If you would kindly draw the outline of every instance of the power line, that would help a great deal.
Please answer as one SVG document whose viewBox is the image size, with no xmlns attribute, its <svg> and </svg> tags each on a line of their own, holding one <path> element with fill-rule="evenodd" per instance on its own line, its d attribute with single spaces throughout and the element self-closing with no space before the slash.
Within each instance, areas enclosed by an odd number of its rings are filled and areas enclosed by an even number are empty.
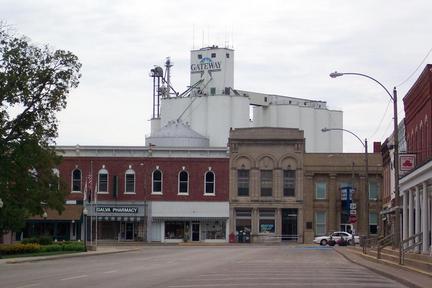
<svg viewBox="0 0 432 288">
<path fill-rule="evenodd" d="M 387 114 L 389 106 L 391 105 L 389 104 L 393 102 L 389 99 L 388 102 L 387 106 L 384 113 L 383 114 L 381 119 L 376 129 L 373 133 L 369 138 L 370 139 L 372 139 L 377 133 L 381 127 L 382 124 Z"/>
<path fill-rule="evenodd" d="M 432 51 L 432 47 L 429 51 L 418 66 L 417 67 L 405 80 L 400 83 L 401 84 L 396 85 L 396 87 L 398 87 L 406 83 L 418 70 L 423 64 L 426 60 Z"/>
</svg>

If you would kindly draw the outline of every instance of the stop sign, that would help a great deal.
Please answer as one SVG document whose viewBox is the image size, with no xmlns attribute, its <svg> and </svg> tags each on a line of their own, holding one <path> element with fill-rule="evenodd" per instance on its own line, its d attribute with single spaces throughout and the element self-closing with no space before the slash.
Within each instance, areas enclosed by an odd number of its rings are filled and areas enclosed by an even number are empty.
<svg viewBox="0 0 432 288">
<path fill-rule="evenodd" d="M 355 215 L 350 215 L 349 218 L 349 223 L 352 224 L 356 223 L 357 221 L 357 216 Z"/>
</svg>

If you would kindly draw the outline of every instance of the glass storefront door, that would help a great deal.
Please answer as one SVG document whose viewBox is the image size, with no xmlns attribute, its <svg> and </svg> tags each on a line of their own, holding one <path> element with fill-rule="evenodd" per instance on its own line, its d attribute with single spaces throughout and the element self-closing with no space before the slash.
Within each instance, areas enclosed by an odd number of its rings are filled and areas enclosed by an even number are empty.
<svg viewBox="0 0 432 288">
<path fill-rule="evenodd" d="M 298 210 L 294 208 L 292 209 L 282 209 L 282 240 L 297 240 L 298 236 L 297 229 L 297 220 Z"/>
<path fill-rule="evenodd" d="M 199 222 L 197 223 L 192 223 L 192 241 L 199 241 L 200 239 L 200 224 Z"/>
<path fill-rule="evenodd" d="M 134 223 L 132 223 L 128 222 L 127 224 L 126 222 L 126 240 L 134 240 Z"/>
</svg>

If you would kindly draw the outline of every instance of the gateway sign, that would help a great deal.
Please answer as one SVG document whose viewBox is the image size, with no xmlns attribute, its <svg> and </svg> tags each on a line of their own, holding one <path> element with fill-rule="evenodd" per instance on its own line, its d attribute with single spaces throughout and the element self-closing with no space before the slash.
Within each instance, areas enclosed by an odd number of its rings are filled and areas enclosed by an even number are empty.
<svg viewBox="0 0 432 288">
<path fill-rule="evenodd" d="M 103 212 L 101 213 L 131 213 L 135 214 L 138 213 L 138 207 L 95 207 L 97 213 Z"/>
<path fill-rule="evenodd" d="M 210 58 L 206 57 L 205 57 L 197 64 L 191 64 L 191 73 L 198 73 L 206 71 L 204 70 L 213 71 L 220 71 L 221 69 L 221 63 L 222 62 L 218 61 L 213 62 Z"/>
</svg>

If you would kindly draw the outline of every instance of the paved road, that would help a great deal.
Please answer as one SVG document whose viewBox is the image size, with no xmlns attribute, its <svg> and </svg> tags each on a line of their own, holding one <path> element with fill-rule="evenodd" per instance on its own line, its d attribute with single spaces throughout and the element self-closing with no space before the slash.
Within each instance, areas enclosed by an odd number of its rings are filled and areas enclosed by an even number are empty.
<svg viewBox="0 0 432 288">
<path fill-rule="evenodd" d="M 138 251 L 108 255 L 72 258 L 28 263 L 0 265 L 0 284 L 1 288 L 18 287 L 99 287 L 103 288 L 118 287 L 165 287 L 170 288 L 203 287 L 341 287 L 406 287 L 348 261 L 330 248 L 321 248 L 317 246 L 267 246 L 203 247 L 162 247 L 146 247 Z"/>
</svg>

